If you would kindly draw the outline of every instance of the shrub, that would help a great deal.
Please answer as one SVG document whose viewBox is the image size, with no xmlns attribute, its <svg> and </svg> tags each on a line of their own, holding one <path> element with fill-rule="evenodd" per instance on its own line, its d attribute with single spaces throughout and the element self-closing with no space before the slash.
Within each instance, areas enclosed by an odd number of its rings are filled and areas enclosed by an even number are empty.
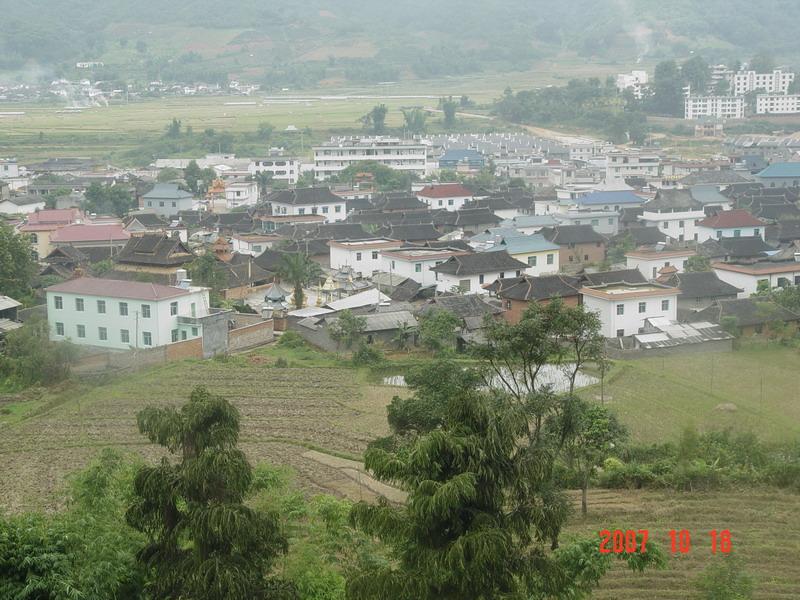
<svg viewBox="0 0 800 600">
<path fill-rule="evenodd" d="M 275 369 L 276 368 L 287 368 L 288 364 L 287 360 L 283 357 L 278 357 L 280 358 L 277 358 L 274 364 Z"/>
<path fill-rule="evenodd" d="M 306 346 L 306 342 L 302 336 L 294 331 L 285 331 L 279 338 L 277 343 L 278 345 L 286 348 L 297 349 L 302 348 Z"/>
<path fill-rule="evenodd" d="M 362 342 L 353 354 L 352 359 L 353 364 L 357 366 L 377 366 L 383 363 L 385 357 L 379 348 Z"/>
</svg>

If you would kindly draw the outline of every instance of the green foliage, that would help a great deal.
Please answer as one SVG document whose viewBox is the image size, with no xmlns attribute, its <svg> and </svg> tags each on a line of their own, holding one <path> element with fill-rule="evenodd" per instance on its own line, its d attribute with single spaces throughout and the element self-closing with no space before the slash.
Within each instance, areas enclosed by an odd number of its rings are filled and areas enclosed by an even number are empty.
<svg viewBox="0 0 800 600">
<path fill-rule="evenodd" d="M 134 200 L 131 192 L 120 185 L 106 186 L 93 182 L 87 189 L 84 195 L 85 199 L 83 209 L 92 213 L 111 215 L 121 217 L 127 215 L 130 210 L 134 208 Z"/>
<path fill-rule="evenodd" d="M 739 327 L 739 319 L 735 316 L 723 316 L 720 320 L 720 324 L 723 329 L 728 333 L 738 338 L 741 334 L 741 331 Z"/>
<path fill-rule="evenodd" d="M 352 361 L 355 366 L 363 366 L 376 367 L 381 365 L 385 361 L 384 356 L 381 350 L 373 345 L 361 341 L 361 342 L 356 350 L 353 354 Z"/>
<path fill-rule="evenodd" d="M 91 270 L 93 274 L 99 277 L 110 271 L 114 269 L 114 261 L 110 259 L 106 259 L 95 263 L 91 264 Z"/>
<path fill-rule="evenodd" d="M 294 331 L 289 330 L 282 333 L 278 340 L 277 345 L 287 348 L 296 349 L 308 347 L 305 340 L 301 335 Z"/>
<path fill-rule="evenodd" d="M 278 271 L 280 277 L 293 285 L 293 300 L 295 308 L 299 309 L 303 307 L 305 298 L 303 288 L 308 285 L 313 281 L 319 279 L 322 273 L 321 267 L 306 255 L 297 253 L 287 253 L 282 256 Z"/>
<path fill-rule="evenodd" d="M 655 69 L 652 87 L 653 94 L 647 103 L 648 110 L 656 114 L 671 116 L 682 116 L 684 112 L 684 101 L 682 89 L 684 80 L 676 62 L 671 59 L 658 64 Z"/>
<path fill-rule="evenodd" d="M 457 331 L 461 325 L 461 321 L 455 314 L 450 311 L 442 309 L 434 309 L 424 315 L 420 318 L 419 333 L 420 342 L 424 348 L 432 352 L 441 353 L 453 352 L 455 344 Z"/>
<path fill-rule="evenodd" d="M 162 183 L 167 182 L 173 182 L 178 181 L 182 179 L 182 173 L 178 168 L 167 167 L 159 170 L 157 177 L 157 181 Z"/>
<path fill-rule="evenodd" d="M 685 272 L 704 272 L 711 271 L 710 259 L 708 257 L 697 255 L 689 257 L 686 261 L 685 266 Z"/>
<path fill-rule="evenodd" d="M 450 129 L 454 127 L 456 123 L 456 115 L 459 104 L 450 97 L 446 99 L 440 99 L 440 105 L 443 115 L 443 124 L 445 128 Z"/>
<path fill-rule="evenodd" d="M 695 579 L 694 584 L 702 600 L 748 600 L 753 597 L 754 587 L 753 579 L 743 568 L 742 561 L 733 555 L 724 555 L 719 558 L 715 557 L 712 563 Z"/>
<path fill-rule="evenodd" d="M 330 178 L 331 182 L 353 183 L 360 176 L 366 173 L 372 175 L 374 183 L 380 191 L 402 191 L 410 189 L 412 182 L 416 179 L 413 175 L 393 169 L 387 166 L 374 161 L 362 161 L 351 165 L 339 172 L 337 176 Z"/>
<path fill-rule="evenodd" d="M 378 135 L 385 133 L 386 128 L 385 123 L 388 109 L 384 103 L 376 106 L 369 112 L 360 119 L 365 128 L 369 128 L 373 134 Z"/>
<path fill-rule="evenodd" d="M 153 442 L 180 456 L 180 462 L 173 464 L 164 459 L 158 465 L 139 468 L 134 481 L 134 498 L 126 514 L 127 523 L 148 537 L 148 542 L 137 555 L 146 576 L 146 591 L 152 598 L 199 597 L 215 600 L 264 597 L 270 588 L 266 578 L 279 555 L 287 552 L 287 543 L 276 514 L 256 511 L 243 503 L 252 483 L 252 470 L 243 453 L 237 447 L 239 431 L 239 413 L 228 401 L 200 386 L 192 391 L 189 402 L 180 408 L 149 406 L 136 416 L 140 432 Z"/>
<path fill-rule="evenodd" d="M 696 95 L 704 95 L 711 78 L 711 70 L 707 62 L 700 55 L 696 55 L 686 61 L 681 66 L 681 76 L 691 87 L 692 93 Z"/>
<path fill-rule="evenodd" d="M 623 237 L 615 239 L 609 246 L 607 254 L 607 259 L 610 264 L 615 264 L 625 262 L 625 254 L 631 251 L 635 248 L 635 243 L 630 233 L 626 233 Z"/>
<path fill-rule="evenodd" d="M 401 323 L 398 327 L 392 341 L 397 346 L 399 350 L 407 350 L 410 342 L 414 336 L 414 329 L 407 323 Z"/>
<path fill-rule="evenodd" d="M 209 294 L 210 298 L 210 302 L 212 306 L 219 306 L 222 302 L 222 290 L 225 288 L 226 282 L 218 260 L 212 252 L 208 251 L 193 260 L 188 266 L 188 270 L 193 281 L 197 285 L 210 288 Z"/>
<path fill-rule="evenodd" d="M 37 268 L 32 256 L 33 251 L 29 239 L 25 236 L 16 234 L 12 227 L 0 222 L 0 289 L 3 295 L 9 296 L 21 302 L 28 300 L 32 293 L 31 287 Z"/>
<path fill-rule="evenodd" d="M 332 323 L 328 326 L 328 332 L 331 338 L 337 343 L 337 347 L 342 343 L 346 349 L 350 349 L 353 345 L 360 337 L 366 327 L 366 318 L 361 316 L 356 316 L 348 309 L 342 311 Z"/>
<path fill-rule="evenodd" d="M 78 355 L 77 348 L 69 342 L 55 342 L 49 340 L 49 326 L 47 320 L 40 318 L 29 319 L 21 328 L 10 332 L 6 337 L 0 363 L 0 374 L 8 378 L 15 384 L 22 387 L 34 385 L 51 385 L 62 381 L 69 377 L 71 366 L 76 362 Z"/>
<path fill-rule="evenodd" d="M 416 134 L 421 134 L 426 132 L 426 124 L 428 115 L 426 111 L 420 108 L 415 108 L 411 109 L 402 109 L 405 124 L 404 127 L 409 133 Z"/>
<path fill-rule="evenodd" d="M 191 160 L 183 172 L 183 177 L 189 190 L 195 194 L 202 193 L 206 191 L 215 178 L 215 172 L 210 168 L 201 169 L 195 160 Z"/>
<path fill-rule="evenodd" d="M 751 60 L 749 64 L 749 69 L 757 72 L 758 73 L 770 73 L 776 69 L 776 65 L 774 56 L 767 52 L 762 51 L 755 55 Z"/>
</svg>

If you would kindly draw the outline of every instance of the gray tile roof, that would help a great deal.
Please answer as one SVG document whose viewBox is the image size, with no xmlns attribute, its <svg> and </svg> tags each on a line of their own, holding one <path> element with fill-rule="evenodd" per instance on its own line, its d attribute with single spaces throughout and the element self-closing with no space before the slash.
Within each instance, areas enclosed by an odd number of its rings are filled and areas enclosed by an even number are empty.
<svg viewBox="0 0 800 600">
<path fill-rule="evenodd" d="M 512 257 L 506 251 L 489 252 L 469 254 L 451 257 L 446 261 L 430 269 L 443 274 L 460 275 L 469 275 L 509 271 L 512 272 L 526 269 L 528 265 Z"/>
</svg>

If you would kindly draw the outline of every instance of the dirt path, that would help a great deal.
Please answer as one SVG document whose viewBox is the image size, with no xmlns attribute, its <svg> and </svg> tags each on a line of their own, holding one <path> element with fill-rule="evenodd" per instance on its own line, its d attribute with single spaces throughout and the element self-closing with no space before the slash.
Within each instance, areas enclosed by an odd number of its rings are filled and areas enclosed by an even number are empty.
<svg viewBox="0 0 800 600">
<path fill-rule="evenodd" d="M 383 497 L 393 503 L 402 504 L 407 500 L 407 493 L 403 491 L 385 484 L 373 478 L 366 472 L 362 463 L 337 457 L 312 450 L 304 453 L 302 457 L 335 469 L 343 476 L 350 481 L 338 483 L 331 481 L 326 484 L 335 486 L 335 491 L 353 500 L 366 500 L 376 497 Z M 352 493 L 353 486 L 351 482 L 355 482 L 357 493 L 354 497 Z"/>
</svg>

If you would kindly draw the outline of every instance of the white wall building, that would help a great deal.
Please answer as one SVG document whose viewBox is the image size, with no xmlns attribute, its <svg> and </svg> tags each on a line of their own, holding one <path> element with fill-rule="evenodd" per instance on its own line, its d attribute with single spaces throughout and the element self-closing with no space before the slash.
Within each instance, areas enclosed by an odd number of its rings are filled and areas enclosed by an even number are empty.
<svg viewBox="0 0 800 600">
<path fill-rule="evenodd" d="M 333 194 L 328 187 L 319 188 L 299 188 L 275 192 L 267 198 L 267 203 L 271 206 L 273 215 L 287 216 L 322 215 L 327 223 L 345 220 L 347 216 L 345 198 Z"/>
<path fill-rule="evenodd" d="M 774 114 L 776 115 L 800 113 L 800 95 L 766 95 L 758 94 L 756 101 L 756 114 Z"/>
<path fill-rule="evenodd" d="M 202 327 L 196 323 L 181 323 L 181 317 L 201 318 L 209 314 L 209 298 L 207 288 L 180 288 L 149 283 L 82 277 L 46 288 L 47 313 L 51 340 L 58 341 L 68 340 L 76 344 L 113 349 L 146 348 L 155 347 L 202 336 Z"/>
<path fill-rule="evenodd" d="M 252 159 L 248 167 L 248 172 L 253 175 L 263 172 L 271 173 L 273 181 L 283 181 L 291 185 L 296 185 L 300 172 L 300 162 L 298 158 L 284 156 L 280 154 L 274 154 L 270 153 L 269 157 Z"/>
<path fill-rule="evenodd" d="M 529 266 L 513 258 L 506 252 L 486 252 L 453 256 L 439 265 L 432 267 L 436 277 L 437 292 L 444 293 L 459 289 L 461 293 L 472 294 L 484 294 L 489 292 L 483 287 L 499 279 L 521 276 Z"/>
<path fill-rule="evenodd" d="M 431 210 L 438 209 L 444 209 L 450 211 L 457 211 L 463 208 L 465 203 L 472 201 L 474 197 L 471 191 L 461 184 L 457 183 L 445 183 L 447 184 L 429 185 L 416 192 L 417 198 L 426 204 Z"/>
<path fill-rule="evenodd" d="M 239 254 L 243 254 L 255 257 L 259 256 L 272 247 L 275 242 L 275 237 L 253 233 L 246 234 L 236 234 L 231 237 L 231 248 L 234 253 Z"/>
<path fill-rule="evenodd" d="M 685 100 L 685 119 L 689 120 L 696 119 L 703 117 L 713 117 L 723 119 L 740 119 L 745 117 L 745 102 L 743 97 L 739 96 L 696 96 L 690 95 Z"/>
<path fill-rule="evenodd" d="M 673 321 L 677 321 L 677 298 L 681 290 L 655 283 L 637 284 L 620 283 L 601 286 L 584 287 L 580 290 L 586 310 L 595 312 L 599 317 L 601 324 L 601 332 L 604 337 L 611 338 L 635 335 L 643 330 L 645 318 L 663 317 Z"/>
<path fill-rule="evenodd" d="M 800 286 L 800 261 L 794 262 L 761 262 L 743 265 L 724 263 L 715 263 L 711 266 L 719 279 L 743 290 L 737 297 L 741 298 L 748 298 L 758 291 L 760 283 L 770 289 L 792 285 Z"/>
<path fill-rule="evenodd" d="M 0 158 L 0 180 L 14 179 L 20 177 L 21 174 L 19 166 L 16 159 L 7 158 L 5 159 Z"/>
<path fill-rule="evenodd" d="M 429 173 L 427 146 L 418 142 L 383 136 L 374 137 L 354 137 L 334 138 L 329 142 L 313 147 L 315 179 L 323 181 L 356 163 L 367 161 L 373 161 L 396 170 L 410 173 L 422 178 Z"/>
<path fill-rule="evenodd" d="M 706 217 L 703 206 L 693 198 L 688 190 L 665 190 L 660 190 L 656 198 L 644 204 L 642 214 L 637 218 L 646 226 L 656 227 L 664 234 L 678 241 L 699 241 L 699 234 L 697 228 L 698 223 Z"/>
<path fill-rule="evenodd" d="M 259 197 L 259 187 L 257 183 L 253 181 L 243 181 L 239 182 L 226 182 L 225 187 L 225 197 L 228 210 L 244 206 L 254 206 L 258 203 Z"/>
<path fill-rule="evenodd" d="M 363 277 L 370 277 L 374 272 L 383 270 L 383 264 L 382 251 L 400 248 L 403 242 L 386 238 L 349 241 L 330 241 L 328 244 L 330 248 L 330 268 L 337 270 L 347 267 L 351 267 L 356 275 Z"/>
<path fill-rule="evenodd" d="M 786 94 L 795 77 L 794 72 L 784 72 L 779 69 L 769 73 L 757 73 L 754 71 L 741 71 L 736 73 L 733 77 L 733 85 L 732 90 L 735 95 L 743 95 L 753 91 L 761 90 L 769 94 Z"/>
<path fill-rule="evenodd" d="M 606 155 L 606 183 L 623 180 L 630 177 L 638 177 L 646 179 L 657 178 L 659 175 L 659 171 L 661 160 L 659 156 L 652 154 L 641 153 L 636 150 L 626 150 L 610 152 Z"/>
<path fill-rule="evenodd" d="M 642 99 L 644 87 L 648 84 L 648 75 L 646 71 L 640 70 L 635 70 L 628 73 L 618 74 L 616 78 L 616 86 L 621 91 L 628 89 L 632 89 L 635 99 Z"/>
<path fill-rule="evenodd" d="M 452 256 L 465 253 L 442 249 L 416 248 L 402 248 L 404 249 L 386 250 L 382 252 L 383 262 L 381 270 L 390 273 L 399 277 L 398 281 L 402 278 L 410 278 L 423 286 L 435 285 L 437 281 L 435 272 L 430 269 L 446 261 Z"/>
<path fill-rule="evenodd" d="M 759 219 L 752 216 L 747 210 L 738 209 L 734 210 L 723 211 L 699 221 L 697 225 L 698 241 L 701 243 L 710 239 L 720 239 L 726 237 L 753 237 L 757 236 L 763 239 L 767 224 Z"/>
<path fill-rule="evenodd" d="M 684 273 L 687 259 L 696 254 L 693 250 L 661 250 L 638 249 L 629 252 L 625 254 L 626 260 L 626 267 L 629 269 L 638 269 L 646 279 L 652 280 L 657 278 L 660 270 L 665 267 L 675 267 L 678 273 Z"/>
</svg>

